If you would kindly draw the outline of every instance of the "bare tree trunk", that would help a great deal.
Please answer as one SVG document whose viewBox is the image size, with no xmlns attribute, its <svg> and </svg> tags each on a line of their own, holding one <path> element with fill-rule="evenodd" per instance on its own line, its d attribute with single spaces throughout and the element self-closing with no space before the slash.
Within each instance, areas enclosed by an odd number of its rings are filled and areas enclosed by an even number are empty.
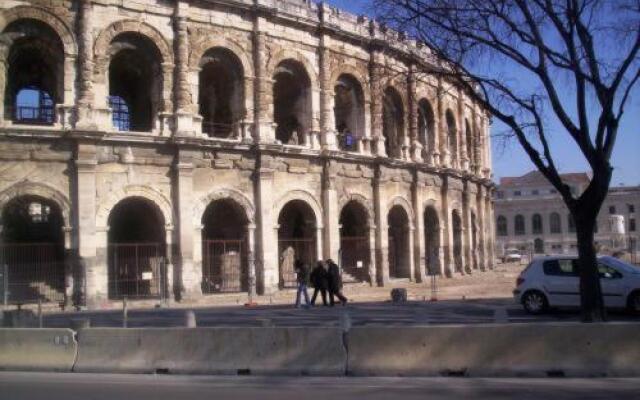
<svg viewBox="0 0 640 400">
<path fill-rule="evenodd" d="M 583 215 L 572 213 L 576 222 L 578 254 L 580 269 L 580 288 L 582 319 L 583 322 L 597 322 L 604 321 L 606 317 L 603 300 L 598 269 L 597 258 L 594 242 L 594 230 L 597 213 L 590 212 L 589 215 Z"/>
</svg>

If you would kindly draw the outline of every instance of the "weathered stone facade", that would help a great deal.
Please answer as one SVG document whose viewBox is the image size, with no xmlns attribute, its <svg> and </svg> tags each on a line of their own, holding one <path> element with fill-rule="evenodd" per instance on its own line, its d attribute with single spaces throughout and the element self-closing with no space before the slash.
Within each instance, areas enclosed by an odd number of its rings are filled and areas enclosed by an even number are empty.
<svg viewBox="0 0 640 400">
<path fill-rule="evenodd" d="M 458 89 L 427 72 L 434 59 L 427 49 L 367 19 L 304 0 L 239 0 L 217 1 L 5 0 L 0 5 L 0 94 L 3 106 L 0 112 L 0 210 L 20 195 L 60 214 L 65 252 L 64 284 L 67 300 L 81 291 L 90 306 L 115 298 L 113 282 L 119 276 L 150 282 L 163 273 L 163 285 L 172 298 L 200 297 L 205 292 L 224 291 L 223 266 L 238 253 L 243 270 L 239 289 L 268 294 L 285 284 L 291 258 L 334 258 L 356 279 L 382 285 L 395 278 L 423 281 L 429 272 L 450 275 L 491 268 L 494 250 L 488 115 Z M 136 246 L 141 243 L 161 249 L 141 264 L 163 258 L 163 269 L 145 266 L 135 274 L 116 264 L 118 245 Z M 20 104 L 20 89 L 36 90 L 41 103 L 33 110 Z M 234 251 L 215 250 L 218 243 L 240 245 Z M 148 222 L 129 224 L 118 213 Z M 208 283 L 204 263 L 217 271 Z M 27 75 L 24 65 L 43 65 Z M 51 102 L 55 107 L 51 118 L 45 113 Z M 8 216 L 5 211 L 2 223 L 7 233 Z"/>
</svg>

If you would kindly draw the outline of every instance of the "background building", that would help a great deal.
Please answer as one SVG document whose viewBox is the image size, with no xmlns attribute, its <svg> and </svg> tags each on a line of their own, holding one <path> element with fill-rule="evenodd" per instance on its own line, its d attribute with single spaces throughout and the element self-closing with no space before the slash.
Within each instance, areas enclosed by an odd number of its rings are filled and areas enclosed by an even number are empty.
<svg viewBox="0 0 640 400">
<path fill-rule="evenodd" d="M 527 253 L 542 254 L 577 254 L 575 226 L 561 197 L 553 187 L 539 171 L 533 171 L 519 177 L 503 177 L 495 192 L 494 201 L 496 220 L 496 240 L 498 255 L 502 254 L 505 249 L 513 247 L 518 248 Z M 640 205 L 640 186 L 632 187 L 615 187 L 611 188 L 598 216 L 595 243 L 600 252 L 630 251 L 637 260 L 639 250 L 640 234 L 637 224 Z M 585 190 L 590 180 L 588 173 L 571 173 L 562 175 L 562 180 L 569 185 L 574 193 L 578 194 Z"/>
<path fill-rule="evenodd" d="M 91 307 L 111 300 L 156 297 L 182 299 L 223 292 L 257 291 L 265 294 L 294 284 L 293 262 L 297 257 L 309 262 L 330 257 L 341 262 L 347 278 L 382 285 L 394 279 L 423 280 L 429 272 L 449 275 L 491 267 L 493 240 L 488 115 L 461 90 L 427 73 L 435 61 L 428 49 L 372 21 L 305 0 L 255 0 L 195 1 L 25 0 L 0 2 L 0 183 L 2 262 L 8 269 L 11 301 L 39 298 L 48 301 L 87 301 Z"/>
</svg>

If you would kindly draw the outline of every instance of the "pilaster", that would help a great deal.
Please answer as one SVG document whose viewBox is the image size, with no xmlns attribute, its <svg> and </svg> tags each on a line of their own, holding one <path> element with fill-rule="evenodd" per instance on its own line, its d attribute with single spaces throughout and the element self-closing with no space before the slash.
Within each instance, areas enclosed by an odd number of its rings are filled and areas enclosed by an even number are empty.
<svg viewBox="0 0 640 400">
<path fill-rule="evenodd" d="M 188 29 L 188 20 L 187 15 L 189 7 L 188 3 L 182 0 L 178 0 L 175 5 L 174 22 L 174 32 L 175 38 L 174 42 L 175 54 L 175 103 L 175 130 L 174 135 L 179 136 L 195 136 L 196 132 L 194 121 L 191 90 L 189 77 L 190 73 L 189 68 L 189 55 L 190 49 Z"/>
<path fill-rule="evenodd" d="M 336 161 L 327 160 L 324 166 L 323 177 L 322 196 L 324 215 L 324 258 L 331 258 L 334 260 L 339 260 L 340 240 L 340 229 L 339 224 L 340 214 L 337 191 L 335 185 L 336 174 L 334 165 Z"/>
<path fill-rule="evenodd" d="M 278 290 L 279 277 L 278 272 L 278 238 L 276 224 L 274 219 L 273 210 L 274 195 L 273 194 L 273 182 L 275 169 L 271 156 L 260 155 L 254 177 L 255 193 L 255 201 L 257 213 L 256 256 L 256 264 L 257 266 L 256 277 L 258 292 L 262 294 L 272 294 Z"/>
</svg>

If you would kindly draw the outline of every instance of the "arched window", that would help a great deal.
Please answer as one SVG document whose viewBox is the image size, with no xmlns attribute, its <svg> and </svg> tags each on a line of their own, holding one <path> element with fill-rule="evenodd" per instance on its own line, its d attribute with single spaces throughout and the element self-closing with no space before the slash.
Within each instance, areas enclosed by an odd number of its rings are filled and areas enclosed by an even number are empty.
<svg viewBox="0 0 640 400">
<path fill-rule="evenodd" d="M 557 234 L 562 232 L 561 225 L 561 219 L 560 214 L 554 212 L 550 214 L 550 232 L 554 234 Z"/>
<path fill-rule="evenodd" d="M 426 154 L 433 149 L 433 145 L 435 136 L 435 122 L 433 110 L 429 102 L 425 99 L 420 99 L 418 106 L 418 131 L 419 139 Z"/>
<path fill-rule="evenodd" d="M 518 214 L 518 215 L 515 216 L 514 223 L 514 229 L 515 235 L 525 235 L 526 232 L 525 227 L 525 220 L 524 216 Z"/>
<path fill-rule="evenodd" d="M 342 150 L 349 151 L 357 150 L 357 140 L 364 135 L 364 97 L 362 87 L 354 76 L 347 74 L 342 74 L 336 82 L 334 89 L 334 107 L 335 127 L 338 134 L 338 139 L 339 145 Z"/>
<path fill-rule="evenodd" d="M 155 120 L 161 106 L 162 90 L 161 54 L 153 42 L 147 37 L 137 33 L 128 32 L 117 35 L 110 44 L 111 59 L 109 65 L 109 104 L 112 108 L 112 120 L 114 128 L 120 131 L 126 130 L 137 131 L 151 131 L 155 124 Z"/>
<path fill-rule="evenodd" d="M 383 108 L 383 121 L 382 121 L 386 152 L 389 157 L 400 157 L 402 141 L 404 136 L 404 113 L 401 96 L 394 87 L 389 87 L 384 91 Z"/>
<path fill-rule="evenodd" d="M 469 120 L 465 120 L 465 131 L 466 139 L 467 157 L 471 166 L 475 165 L 475 142 L 473 132 Z"/>
<path fill-rule="evenodd" d="M 18 124 L 51 125 L 55 122 L 55 105 L 63 102 L 62 96 L 64 91 L 64 48 L 62 42 L 56 32 L 43 22 L 29 19 L 24 19 L 11 22 L 1 34 L 8 45 L 8 53 L 6 54 L 7 68 L 6 84 L 4 96 L 4 108 L 6 118 Z"/>
<path fill-rule="evenodd" d="M 508 228 L 507 221 L 506 217 L 502 216 L 498 216 L 497 219 L 496 223 L 497 235 L 500 236 L 507 236 L 508 234 Z"/>
<path fill-rule="evenodd" d="M 293 60 L 284 60 L 277 67 L 274 74 L 273 94 L 274 106 L 274 121 L 276 125 L 276 137 L 282 144 L 297 145 L 305 144 L 306 135 L 311 128 L 312 107 L 311 102 L 311 82 L 308 73 L 300 62 Z"/>
<path fill-rule="evenodd" d="M 541 234 L 543 231 L 543 223 L 542 218 L 540 214 L 534 214 L 532 217 L 532 233 L 537 234 Z"/>
<path fill-rule="evenodd" d="M 453 166 L 457 165 L 458 155 L 458 151 L 457 130 L 456 121 L 453 112 L 450 110 L 446 110 L 446 115 L 448 150 L 450 154 L 450 159 Z"/>
</svg>

